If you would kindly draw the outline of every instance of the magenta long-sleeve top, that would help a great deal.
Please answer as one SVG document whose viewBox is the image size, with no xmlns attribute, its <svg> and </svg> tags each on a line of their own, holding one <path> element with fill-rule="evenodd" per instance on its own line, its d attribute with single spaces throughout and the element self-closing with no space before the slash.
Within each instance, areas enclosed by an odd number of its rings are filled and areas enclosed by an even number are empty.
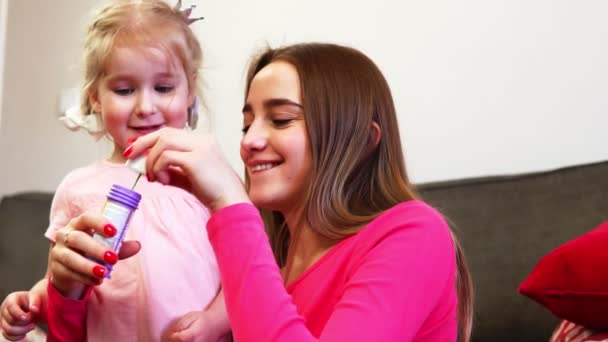
<svg viewBox="0 0 608 342">
<path fill-rule="evenodd" d="M 250 204 L 235 204 L 213 214 L 207 225 L 210 240 L 218 261 L 229 316 L 236 341 L 420 341 L 457 341 L 456 257 L 454 244 L 449 227 L 439 213 L 424 202 L 413 200 L 395 206 L 380 215 L 357 233 L 339 242 L 294 281 L 285 287 L 270 247 L 259 212 Z"/>
</svg>

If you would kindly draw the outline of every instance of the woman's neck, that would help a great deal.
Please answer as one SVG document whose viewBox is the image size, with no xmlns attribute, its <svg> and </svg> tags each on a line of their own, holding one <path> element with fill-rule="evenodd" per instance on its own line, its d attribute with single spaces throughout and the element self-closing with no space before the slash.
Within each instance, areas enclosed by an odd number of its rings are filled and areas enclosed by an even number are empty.
<svg viewBox="0 0 608 342">
<path fill-rule="evenodd" d="M 291 260 L 291 265 L 283 271 L 288 271 L 288 274 L 284 274 L 286 285 L 297 279 L 309 268 L 317 262 L 335 243 L 323 238 L 311 228 L 307 222 L 299 223 L 291 217 L 285 216 L 286 222 L 290 231 L 290 235 L 292 239 L 296 238 L 295 243 L 290 243 L 287 255 Z"/>
</svg>

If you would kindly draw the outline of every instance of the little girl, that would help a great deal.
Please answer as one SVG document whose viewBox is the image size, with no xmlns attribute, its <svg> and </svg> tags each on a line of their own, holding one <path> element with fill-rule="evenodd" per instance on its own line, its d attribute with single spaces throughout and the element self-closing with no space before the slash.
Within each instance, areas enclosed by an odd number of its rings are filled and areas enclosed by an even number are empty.
<svg viewBox="0 0 608 342">
<path fill-rule="evenodd" d="M 191 8 L 184 11 L 171 7 L 161 0 L 113 2 L 98 13 L 88 28 L 85 44 L 84 82 L 80 112 L 86 115 L 81 119 L 69 118 L 65 122 L 71 127 L 85 126 L 93 134 L 105 133 L 115 145 L 110 158 L 72 171 L 63 179 L 56 192 L 50 213 L 50 225 L 45 234 L 51 241 L 48 273 L 53 275 L 52 284 L 45 277 L 31 291 L 12 293 L 2 306 L 2 329 L 5 337 L 17 341 L 33 328 L 32 323 L 60 313 L 45 312 L 46 300 L 55 300 L 53 293 L 61 300 L 75 300 L 87 307 L 86 326 L 81 326 L 81 332 L 70 331 L 71 338 L 78 336 L 89 341 L 156 341 L 187 335 L 208 336 L 214 341 L 229 329 L 226 315 L 220 309 L 218 325 L 200 323 L 205 319 L 203 312 L 217 296 L 220 286 L 218 268 L 204 228 L 210 213 L 194 196 L 178 188 L 149 182 L 142 177 L 135 189 L 142 197 L 139 207 L 131 219 L 126 239 L 139 241 L 141 249 L 135 256 L 117 263 L 119 256 L 96 243 L 87 233 L 77 232 L 56 239 L 56 232 L 68 225 L 73 218 L 87 211 L 99 212 L 112 185 L 132 186 L 138 175 L 125 165 L 125 148 L 138 137 L 164 127 L 183 128 L 195 125 L 197 84 L 202 55 L 199 43 L 189 26 L 193 19 L 189 18 Z M 83 253 L 114 265 L 110 279 L 105 279 L 107 269 L 82 255 Z M 113 226 L 107 224 L 103 234 L 110 237 L 117 232 Z M 131 254 L 136 253 L 140 246 L 130 243 Z"/>
</svg>

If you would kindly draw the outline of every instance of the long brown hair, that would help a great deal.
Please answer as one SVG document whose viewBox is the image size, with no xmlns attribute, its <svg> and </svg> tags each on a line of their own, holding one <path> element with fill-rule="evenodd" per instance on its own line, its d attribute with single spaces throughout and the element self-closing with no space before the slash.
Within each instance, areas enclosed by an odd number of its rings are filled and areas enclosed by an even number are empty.
<svg viewBox="0 0 608 342">
<path fill-rule="evenodd" d="M 308 189 L 301 199 L 301 221 L 307 222 L 313 231 L 324 240 L 336 242 L 355 233 L 384 211 L 398 204 L 418 197 L 407 176 L 394 103 L 388 84 L 377 66 L 366 56 L 358 50 L 333 44 L 305 43 L 274 49 L 267 49 L 250 63 L 245 92 L 246 98 L 253 78 L 262 68 L 275 61 L 284 61 L 293 65 L 299 74 L 303 109 L 310 143 L 313 164 Z M 292 261 L 290 255 L 298 236 L 298 230 L 292 227 L 293 239 L 280 212 L 261 209 L 277 262 L 288 270 Z M 469 341 L 472 316 L 472 287 L 468 270 L 460 244 L 454 239 L 457 254 L 459 311 L 459 335 L 461 341 Z M 381 136 L 379 143 L 375 146 L 371 132 L 374 121 L 380 126 Z"/>
</svg>

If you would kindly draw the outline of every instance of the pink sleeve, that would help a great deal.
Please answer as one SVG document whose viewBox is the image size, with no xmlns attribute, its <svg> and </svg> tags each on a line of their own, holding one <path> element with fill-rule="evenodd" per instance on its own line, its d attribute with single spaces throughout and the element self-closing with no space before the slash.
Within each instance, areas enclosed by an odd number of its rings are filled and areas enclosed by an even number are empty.
<svg viewBox="0 0 608 342">
<path fill-rule="evenodd" d="M 56 190 L 51 205 L 49 219 L 49 226 L 45 232 L 45 236 L 54 242 L 56 233 L 60 229 L 66 226 L 71 219 L 78 214 L 74 212 L 74 208 L 72 202 L 69 198 L 69 187 L 67 176 L 60 184 Z"/>
<path fill-rule="evenodd" d="M 375 247 L 368 251 L 356 266 L 341 298 L 331 315 L 319 339 L 323 341 L 357 341 L 412 340 L 439 301 L 447 286 L 453 286 L 455 264 L 451 239 L 441 218 L 427 215 L 421 222 L 414 220 L 388 230 L 386 234 Z M 312 341 L 316 340 L 306 326 L 285 288 L 266 236 L 261 218 L 256 208 L 248 204 L 238 204 L 222 209 L 214 214 L 208 224 L 209 237 L 216 254 L 221 274 L 227 307 L 235 340 L 254 341 L 262 340 L 283 341 Z M 444 243 L 436 244 L 437 233 L 447 236 Z M 438 222 L 440 227 L 429 234 L 428 223 L 437 226 Z M 446 319 L 450 319 L 452 312 L 445 312 Z"/>
<path fill-rule="evenodd" d="M 47 287 L 47 323 L 48 327 L 47 338 L 47 342 L 78 341 L 86 341 L 86 324 L 87 304 L 92 288 L 91 286 L 85 293 L 84 299 L 80 300 L 69 299 L 60 294 L 51 283 L 49 279 Z"/>
</svg>

